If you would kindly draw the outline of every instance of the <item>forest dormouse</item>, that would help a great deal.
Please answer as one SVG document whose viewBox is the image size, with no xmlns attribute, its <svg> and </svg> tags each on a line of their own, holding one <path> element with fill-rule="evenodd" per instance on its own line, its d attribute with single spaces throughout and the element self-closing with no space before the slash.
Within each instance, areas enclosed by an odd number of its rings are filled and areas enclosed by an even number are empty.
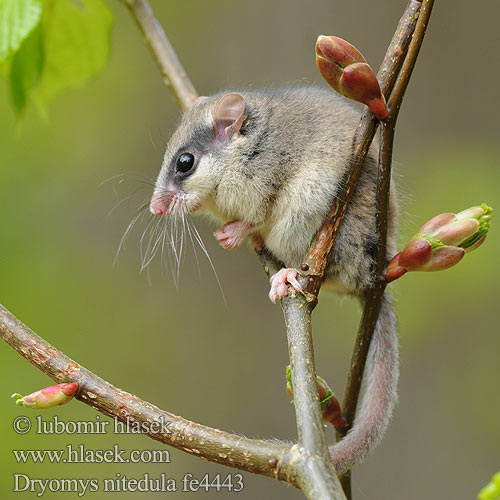
<svg viewBox="0 0 500 500">
<path fill-rule="evenodd" d="M 301 290 L 296 278 L 298 269 L 311 242 L 337 197 L 343 197 L 342 179 L 350 161 L 353 134 L 359 122 L 359 111 L 344 98 L 329 90 L 306 86 L 263 91 L 230 92 L 196 99 L 169 141 L 150 205 L 151 212 L 158 215 L 173 216 L 182 212 L 202 212 L 211 214 L 222 224 L 214 235 L 225 249 L 236 249 L 250 234 L 255 245 L 263 247 L 284 266 L 271 280 L 270 298 L 274 301 L 288 294 L 289 287 Z M 353 427 L 344 439 L 329 448 L 337 473 L 350 468 L 362 459 L 380 440 L 387 426 L 397 397 L 396 390 L 399 371 L 396 323 L 389 296 L 385 295 L 370 348 L 364 382 L 365 387 Z M 323 288 L 363 299 L 363 294 L 372 283 L 374 266 L 377 164 L 372 150 L 366 159 L 356 189 L 342 225 L 327 269 Z M 387 255 L 394 256 L 397 204 L 393 189 L 391 195 Z"/>
</svg>

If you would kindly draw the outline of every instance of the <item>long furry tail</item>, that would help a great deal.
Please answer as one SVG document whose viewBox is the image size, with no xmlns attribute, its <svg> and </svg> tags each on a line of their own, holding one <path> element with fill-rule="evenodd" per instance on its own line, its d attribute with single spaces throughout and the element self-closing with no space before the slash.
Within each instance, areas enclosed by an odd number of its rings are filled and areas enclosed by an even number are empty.
<svg viewBox="0 0 500 500">
<path fill-rule="evenodd" d="M 334 463 L 337 473 L 345 472 L 361 461 L 382 439 L 391 418 L 393 409 L 397 401 L 397 386 L 399 375 L 399 364 L 398 341 L 396 326 L 396 320 L 390 297 L 384 293 L 380 310 L 368 354 L 366 369 L 364 379 L 365 389 L 356 416 L 353 427 L 343 439 L 336 444 L 330 447 L 330 454 Z"/>
</svg>

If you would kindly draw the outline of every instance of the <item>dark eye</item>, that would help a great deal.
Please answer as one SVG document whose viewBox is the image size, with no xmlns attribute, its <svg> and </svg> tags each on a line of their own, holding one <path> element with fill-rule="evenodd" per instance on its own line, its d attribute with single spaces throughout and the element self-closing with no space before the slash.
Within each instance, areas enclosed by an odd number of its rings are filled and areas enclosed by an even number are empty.
<svg viewBox="0 0 500 500">
<path fill-rule="evenodd" d="M 190 171 L 194 165 L 195 161 L 195 158 L 193 154 L 188 152 L 185 152 L 180 155 L 177 160 L 176 165 L 177 171 L 182 173 L 186 173 Z"/>
</svg>

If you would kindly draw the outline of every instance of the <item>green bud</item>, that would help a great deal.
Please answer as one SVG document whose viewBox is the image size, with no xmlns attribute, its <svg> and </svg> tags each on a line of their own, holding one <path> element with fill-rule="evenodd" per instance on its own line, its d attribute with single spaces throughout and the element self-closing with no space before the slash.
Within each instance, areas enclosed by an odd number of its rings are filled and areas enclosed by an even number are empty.
<svg viewBox="0 0 500 500">
<path fill-rule="evenodd" d="M 337 428 L 342 428 L 346 425 L 342 415 L 340 403 L 331 389 L 323 378 L 318 375 L 316 382 L 322 414 L 323 421 L 329 422 Z M 291 372 L 291 368 L 289 364 L 286 368 L 286 378 L 287 380 L 286 389 L 293 401 L 293 388 Z"/>
</svg>

